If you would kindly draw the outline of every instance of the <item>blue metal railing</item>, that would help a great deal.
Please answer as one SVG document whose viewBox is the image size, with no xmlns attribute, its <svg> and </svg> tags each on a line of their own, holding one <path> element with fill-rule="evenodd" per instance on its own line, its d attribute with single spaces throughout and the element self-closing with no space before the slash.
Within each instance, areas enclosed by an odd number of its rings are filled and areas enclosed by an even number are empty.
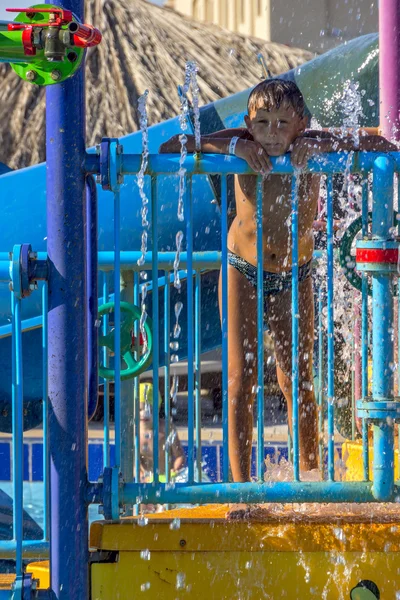
<svg viewBox="0 0 400 600">
<path fill-rule="evenodd" d="M 240 501 L 251 502 L 349 501 L 366 502 L 393 498 L 396 491 L 393 473 L 393 427 L 374 420 L 374 482 L 369 481 L 368 464 L 368 428 L 366 419 L 363 426 L 364 482 L 335 482 L 334 427 L 335 406 L 334 337 L 334 285 L 333 174 L 343 172 L 349 165 L 342 155 L 328 155 L 310 161 L 309 170 L 327 176 L 327 346 L 327 469 L 328 481 L 309 483 L 300 480 L 299 458 L 298 283 L 298 212 L 296 182 L 294 177 L 292 195 L 292 318 L 293 446 L 293 482 L 263 482 L 264 470 L 264 324 L 262 234 L 262 180 L 258 177 L 256 201 L 257 257 L 257 364 L 257 483 L 229 484 L 228 437 L 228 354 L 227 173 L 249 173 L 248 167 L 241 160 L 209 155 L 199 160 L 189 156 L 185 164 L 187 171 L 185 203 L 186 249 L 180 256 L 180 269 L 186 278 L 186 291 L 177 292 L 171 285 L 175 252 L 158 251 L 157 238 L 158 174 L 177 173 L 180 161 L 174 156 L 150 156 L 152 222 L 151 229 L 153 248 L 146 254 L 144 264 L 137 265 L 141 252 L 120 252 L 119 175 L 135 174 L 140 166 L 140 156 L 122 154 L 114 172 L 114 252 L 98 252 L 98 267 L 102 273 L 102 303 L 114 299 L 116 306 L 114 313 L 115 345 L 115 464 L 111 466 L 110 451 L 111 434 L 108 381 L 104 381 L 104 468 L 111 471 L 111 492 L 102 482 L 88 485 L 87 502 L 103 502 L 108 493 L 109 516 L 119 517 L 119 506 L 136 504 L 139 497 L 143 503 L 186 503 Z M 156 403 L 153 414 L 154 479 L 152 483 L 140 483 L 140 454 L 139 387 L 137 379 L 133 387 L 134 421 L 134 441 L 133 473 L 125 473 L 128 483 L 124 483 L 115 476 L 121 466 L 125 449 L 121 421 L 120 341 L 121 313 L 120 309 L 120 271 L 133 271 L 133 296 L 135 304 L 140 304 L 141 290 L 145 284 L 152 291 L 153 351 L 153 385 L 159 388 L 159 366 L 163 365 L 166 418 L 165 435 L 169 435 L 171 355 L 170 349 L 171 313 L 174 299 L 179 297 L 185 304 L 188 377 L 188 482 L 171 484 L 169 468 L 170 460 L 168 443 L 165 449 L 166 484 L 159 483 L 159 417 Z M 221 266 L 222 405 L 223 475 L 221 484 L 208 484 L 201 480 L 201 377 L 202 329 L 206 323 L 201 312 L 203 294 L 202 275 Z M 46 516 L 43 541 L 22 542 L 21 530 L 22 498 L 22 469 L 21 465 L 23 397 L 22 382 L 22 354 L 23 332 L 41 325 L 39 320 L 21 321 L 20 301 L 12 295 L 12 325 L 0 328 L 0 337 L 13 335 L 13 362 L 14 451 L 13 470 L 15 506 L 14 517 L 14 541 L 0 543 L 0 555 L 14 554 L 20 568 L 22 558 L 44 553 L 48 548 L 48 521 Z M 192 222 L 193 199 L 191 192 L 192 179 L 198 173 L 221 174 L 222 251 L 194 252 Z M 393 362 L 393 341 L 388 331 L 387 320 L 393 312 L 393 292 L 389 275 L 373 274 L 374 294 L 379 300 L 373 305 L 374 400 L 385 402 L 394 398 L 389 362 Z M 390 237 L 393 202 L 393 185 L 388 184 L 400 160 L 397 152 L 390 157 L 368 154 L 353 157 L 351 171 L 373 172 L 374 215 L 372 233 L 383 242 Z M 368 328 L 367 275 L 362 274 L 362 396 L 368 400 Z M 324 332 L 322 316 L 324 293 L 318 291 L 319 319 L 319 425 L 323 428 Z M 47 290 L 45 285 L 42 292 L 43 346 L 43 397 L 47 399 Z M 43 452 L 44 490 L 44 509 L 48 513 L 48 495 L 49 449 L 47 445 L 47 402 L 43 406 L 43 433 L 46 445 Z M 368 203 L 368 183 L 365 179 L 363 186 L 363 237 L 367 235 Z M 274 161 L 274 172 L 294 174 L 289 158 Z M 0 280 L 9 280 L 9 256 L 0 253 Z M 139 271 L 151 271 L 151 281 L 140 281 Z M 102 323 L 103 335 L 110 329 L 107 316 Z M 110 360 L 108 350 L 102 349 L 103 364 Z M 320 461 L 324 460 L 325 447 L 320 443 L 319 451 Z M 97 162 L 91 156 L 91 169 L 95 171 Z M 136 322 L 134 332 L 138 344 L 139 330 Z M 113 271 L 113 289 L 110 290 L 110 271 Z M 44 253 L 36 260 L 47 261 Z"/>
</svg>

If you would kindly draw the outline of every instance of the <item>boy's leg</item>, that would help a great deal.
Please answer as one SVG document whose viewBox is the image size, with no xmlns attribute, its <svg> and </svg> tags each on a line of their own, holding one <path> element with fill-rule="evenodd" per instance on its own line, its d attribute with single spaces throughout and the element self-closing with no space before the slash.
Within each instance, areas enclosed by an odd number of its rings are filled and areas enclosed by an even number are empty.
<svg viewBox="0 0 400 600">
<path fill-rule="evenodd" d="M 311 277 L 299 283 L 299 347 L 298 351 L 299 373 L 299 434 L 300 456 L 300 470 L 307 471 L 318 468 L 318 448 L 317 407 L 313 387 L 313 373 L 312 369 L 314 334 L 314 306 L 312 280 Z M 292 432 L 292 413 L 293 409 L 291 372 L 292 368 L 292 329 L 291 289 L 268 298 L 268 321 L 274 338 L 277 367 L 278 382 L 287 402 L 290 432 Z"/>
<path fill-rule="evenodd" d="M 253 420 L 252 414 L 254 393 L 253 388 L 257 377 L 256 322 L 256 291 L 246 278 L 229 264 L 228 269 L 228 417 L 229 439 L 229 457 L 234 482 L 248 482 L 250 478 Z M 222 285 L 220 276 L 219 289 L 219 303 L 221 312 Z"/>
</svg>

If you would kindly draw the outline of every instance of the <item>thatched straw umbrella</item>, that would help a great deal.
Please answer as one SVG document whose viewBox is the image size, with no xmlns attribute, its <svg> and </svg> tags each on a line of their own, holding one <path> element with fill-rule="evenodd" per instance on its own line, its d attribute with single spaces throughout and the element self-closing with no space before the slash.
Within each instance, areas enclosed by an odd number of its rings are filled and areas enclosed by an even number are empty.
<svg viewBox="0 0 400 600">
<path fill-rule="evenodd" d="M 104 136 L 121 136 L 138 129 L 137 99 L 147 88 L 150 92 L 148 108 L 150 125 L 178 114 L 177 85 L 182 84 L 186 60 L 195 60 L 199 67 L 200 104 L 205 104 L 253 85 L 259 80 L 261 72 L 256 56 L 262 52 L 273 75 L 284 72 L 313 58 L 309 52 L 236 34 L 213 25 L 197 23 L 167 8 L 162 8 L 142 0 L 86 0 L 86 21 L 98 27 L 104 33 L 101 45 L 89 51 L 86 65 L 87 83 L 87 145 L 93 145 Z M 20 168 L 45 160 L 45 90 L 26 83 L 17 77 L 8 65 L 0 65 L 0 161 L 14 168 Z"/>
</svg>

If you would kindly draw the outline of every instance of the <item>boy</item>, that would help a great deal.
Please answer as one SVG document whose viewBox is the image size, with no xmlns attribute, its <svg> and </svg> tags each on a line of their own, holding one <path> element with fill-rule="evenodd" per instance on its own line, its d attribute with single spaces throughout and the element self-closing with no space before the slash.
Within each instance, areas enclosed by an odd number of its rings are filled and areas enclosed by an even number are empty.
<svg viewBox="0 0 400 600">
<path fill-rule="evenodd" d="M 149 482 L 153 481 L 153 419 L 152 415 L 153 403 L 153 385 L 150 383 L 140 383 L 139 395 L 140 399 L 140 480 L 143 482 Z M 186 466 L 186 458 L 177 432 L 171 422 L 170 424 L 170 440 L 169 465 L 171 477 Z M 165 446 L 166 442 L 165 433 L 165 419 L 159 418 L 159 478 L 161 482 L 166 482 L 165 469 Z M 160 393 L 158 391 L 158 403 L 160 407 L 162 401 Z"/>
<path fill-rule="evenodd" d="M 271 174 L 271 158 L 290 152 L 293 166 L 301 170 L 312 155 L 326 152 L 355 150 L 353 138 L 338 139 L 328 133 L 306 130 L 307 120 L 302 94 L 294 82 L 277 79 L 270 79 L 260 83 L 251 91 L 248 102 L 248 113 L 245 117 L 246 128 L 224 130 L 201 138 L 201 151 L 205 153 L 233 154 L 244 159 L 255 172 L 263 175 L 263 221 L 264 303 L 265 317 L 274 340 L 278 382 L 287 402 L 290 430 L 292 426 L 291 344 L 291 176 Z M 256 179 L 254 175 L 235 176 L 236 215 L 228 234 L 228 360 L 229 454 L 234 482 L 250 481 L 251 452 L 253 424 L 252 409 L 257 381 L 256 278 Z M 299 274 L 299 422 L 300 468 L 303 473 L 318 468 L 317 410 L 313 389 L 312 363 L 314 332 L 314 305 L 311 272 L 311 263 L 313 252 L 313 221 L 316 215 L 320 178 L 316 175 L 305 173 L 300 175 L 298 192 Z M 395 146 L 379 136 L 360 137 L 360 150 L 398 150 Z M 179 135 L 160 146 L 160 152 L 180 152 Z M 194 136 L 188 136 L 187 152 L 195 152 Z"/>
</svg>

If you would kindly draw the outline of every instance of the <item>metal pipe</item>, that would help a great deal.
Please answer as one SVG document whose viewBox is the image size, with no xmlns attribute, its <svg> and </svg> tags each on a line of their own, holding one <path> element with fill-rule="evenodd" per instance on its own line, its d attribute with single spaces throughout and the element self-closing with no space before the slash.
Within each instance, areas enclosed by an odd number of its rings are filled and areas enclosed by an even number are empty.
<svg viewBox="0 0 400 600">
<path fill-rule="evenodd" d="M 222 176 L 221 181 L 221 244 L 222 252 L 221 275 L 221 284 L 222 308 L 221 312 L 222 320 L 222 413 L 223 464 L 222 473 L 222 478 L 224 482 L 228 482 L 229 478 L 229 455 L 228 451 L 229 445 L 228 414 L 228 274 L 227 251 L 227 237 L 228 233 L 227 220 L 227 213 L 228 209 L 227 200 L 227 178 Z"/>
<path fill-rule="evenodd" d="M 292 274 L 291 313 L 292 323 L 292 370 L 291 374 L 292 380 L 292 430 L 293 452 L 293 464 L 294 480 L 299 482 L 299 364 L 298 360 L 299 348 L 299 290 L 298 281 L 299 267 L 298 262 L 299 258 L 298 253 L 298 180 L 300 176 L 297 172 L 292 179 L 291 200 L 292 211 L 291 212 Z"/>
<path fill-rule="evenodd" d="M 188 485 L 192 484 L 194 480 L 194 463 L 195 459 L 194 452 L 194 352 L 194 326 L 193 311 L 194 307 L 193 264 L 192 258 L 193 254 L 193 206 L 192 183 L 192 178 L 188 177 L 185 197 L 186 201 L 185 207 L 186 229 L 187 267 L 187 272 L 188 276 L 187 283 L 187 351 L 188 377 L 187 376 L 188 393 Z"/>
<path fill-rule="evenodd" d="M 328 417 L 327 429 L 328 431 L 328 477 L 330 481 L 334 481 L 334 288 L 334 257 L 333 238 L 334 234 L 333 229 L 333 185 L 332 178 L 330 175 L 327 180 L 327 356 L 328 360 L 327 373 L 327 395 Z"/>
<path fill-rule="evenodd" d="M 156 485 L 159 480 L 159 412 L 160 408 L 159 403 L 159 337 L 160 333 L 159 328 L 160 323 L 159 314 L 159 294 L 157 289 L 153 292 L 152 311 L 153 337 L 153 435 L 153 480 Z M 152 244 L 152 280 L 156 281 L 158 277 L 159 264 L 158 261 L 158 200 L 157 177 L 151 177 L 151 222 Z"/>
<path fill-rule="evenodd" d="M 373 296 L 372 305 L 373 339 L 373 368 L 372 399 L 375 401 L 393 399 L 393 362 L 394 358 L 393 325 L 393 280 L 389 273 L 372 272 L 372 284 Z M 382 156 L 375 161 L 373 172 L 372 238 L 380 240 L 390 239 L 390 234 L 393 223 L 393 198 L 394 164 L 390 157 Z M 373 493 L 377 500 L 386 501 L 391 498 L 394 482 L 394 430 L 393 423 L 386 421 L 373 423 L 373 444 L 374 450 L 373 473 Z"/>
<path fill-rule="evenodd" d="M 47 202 L 47 244 L 49 275 L 48 351 L 51 518 L 50 587 L 56 600 L 87 600 L 89 596 L 88 537 L 88 519 L 86 499 L 87 469 L 87 403 L 88 375 L 86 363 L 87 319 L 85 280 L 85 258 L 86 242 L 85 219 L 85 175 L 82 169 L 85 155 L 84 72 L 82 66 L 74 77 L 46 89 Z M 83 0 L 66 0 L 63 8 L 72 10 L 79 19 L 83 20 Z"/>
<path fill-rule="evenodd" d="M 132 482 L 134 479 L 134 380 L 129 380 L 121 381 L 121 442 L 122 446 L 121 455 L 121 471 L 126 482 Z M 133 305 L 133 295 L 134 279 L 132 270 L 123 270 L 121 274 L 121 300 Z M 127 512 L 130 509 L 125 507 Z"/>
<path fill-rule="evenodd" d="M 400 102 L 400 4 L 397 0 L 380 0 L 379 7 L 379 83 L 380 113 L 380 126 L 383 135 L 389 139 L 400 139 L 400 123 L 399 118 Z"/>
<path fill-rule="evenodd" d="M 87 344 L 88 378 L 88 411 L 89 419 L 92 417 L 96 410 L 98 399 L 98 329 L 97 325 L 98 315 L 97 244 L 97 191 L 95 181 L 92 175 L 86 176 L 86 287 L 87 309 Z"/>
<path fill-rule="evenodd" d="M 207 503 L 262 503 L 269 502 L 288 503 L 315 502 L 319 503 L 332 502 L 338 503 L 353 502 L 361 503 L 377 501 L 372 492 L 372 484 L 368 482 L 302 482 L 295 482 L 250 483 L 237 483 L 197 484 L 193 485 L 181 484 L 175 484 L 174 488 L 163 485 L 156 486 L 150 485 L 125 484 L 121 496 L 122 503 L 133 502 L 139 495 L 144 503 L 186 503 L 190 504 Z M 395 487 L 393 491 L 393 498 L 400 490 Z"/>
<path fill-rule="evenodd" d="M 256 230 L 257 280 L 257 392 L 256 396 L 257 402 L 257 479 L 262 482 L 265 469 L 264 454 L 264 289 L 263 285 L 264 267 L 263 240 L 263 177 L 257 176 L 256 199 Z"/>
<path fill-rule="evenodd" d="M 365 399 L 368 395 L 368 283 L 367 274 L 363 272 L 361 275 L 362 279 L 362 368 L 362 398 Z M 363 467 L 363 476 L 365 481 L 369 481 L 369 452 L 368 429 L 368 423 L 366 419 L 363 419 L 362 424 Z M 368 233 L 368 201 L 369 183 L 367 178 L 363 183 L 362 188 L 362 235 L 364 239 Z"/>
<path fill-rule="evenodd" d="M 303 172 L 310 172 L 331 174 L 345 171 L 360 172 L 371 170 L 375 159 L 379 156 L 379 152 L 355 152 L 350 160 L 347 152 L 325 153 L 310 159 Z M 195 157 L 188 155 L 184 162 L 187 176 L 195 174 L 210 174 L 225 175 L 234 173 L 239 174 L 255 174 L 244 160 L 230 156 L 222 162 L 220 154 L 203 154 Z M 179 166 L 180 154 L 150 154 L 147 175 L 178 174 Z M 272 174 L 294 174 L 294 169 L 291 160 L 290 153 L 276 158 L 272 156 L 271 160 L 273 167 Z M 122 154 L 121 158 L 123 175 L 135 174 L 140 170 L 141 154 Z M 398 169 L 400 167 L 400 152 L 390 152 L 389 154 L 395 161 Z"/>
</svg>

